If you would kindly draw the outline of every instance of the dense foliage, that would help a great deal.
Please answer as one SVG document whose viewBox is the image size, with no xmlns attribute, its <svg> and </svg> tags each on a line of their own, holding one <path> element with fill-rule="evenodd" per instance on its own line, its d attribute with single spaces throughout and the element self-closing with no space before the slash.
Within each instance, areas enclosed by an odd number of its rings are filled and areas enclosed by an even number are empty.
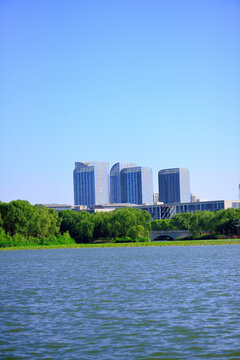
<svg viewBox="0 0 240 360">
<path fill-rule="evenodd" d="M 159 220 L 154 220 L 152 223 L 152 230 L 189 230 L 194 238 L 202 234 L 217 235 L 231 236 L 239 234 L 240 216 L 240 209 L 236 209 L 228 208 L 230 209 L 211 212 L 212 211 L 197 211 L 193 213 L 188 212 L 174 215 L 171 219 Z"/>
<path fill-rule="evenodd" d="M 103 212 L 91 214 L 84 211 L 80 212 L 76 212 L 69 210 L 58 213 L 54 210 L 40 205 L 31 205 L 26 201 L 17 200 L 9 203 L 0 203 L 0 246 L 4 247 L 9 246 L 27 246 L 31 244 L 40 245 L 51 245 L 76 243 L 90 243 L 96 240 L 101 241 L 114 240 L 119 243 L 123 239 L 130 241 L 144 241 L 148 240 L 149 233 L 151 216 L 145 211 L 129 208 L 121 209 L 110 212 Z"/>
<path fill-rule="evenodd" d="M 0 203 L 0 247 L 15 246 L 28 246 L 32 244 L 38 246 L 59 245 L 81 243 L 114 242 L 119 243 L 124 242 L 149 241 L 149 233 L 152 224 L 152 230 L 189 230 L 195 239 L 202 234 L 208 234 L 212 237 L 219 235 L 228 236 L 238 235 L 240 220 L 240 209 L 230 209 L 212 212 L 208 211 L 199 211 L 192 213 L 183 213 L 175 215 L 170 219 L 160 220 L 156 220 L 151 223 L 151 217 L 148 212 L 132 208 L 117 209 L 110 212 L 99 212 L 91 214 L 85 211 L 77 212 L 70 210 L 62 211 L 58 213 L 54 210 L 40 205 L 31 205 L 29 202 L 17 200 L 9 203 Z"/>
<path fill-rule="evenodd" d="M 0 246 L 4 247 L 9 246 L 26 246 L 31 244 L 38 245 L 62 244 L 75 243 L 68 233 L 60 233 L 60 219 L 57 213 L 53 209 L 49 209 L 46 207 L 38 205 L 32 205 L 26 201 L 17 200 L 9 203 L 0 203 Z"/>
<path fill-rule="evenodd" d="M 7 233 L 11 236 L 18 234 L 25 236 L 29 236 L 38 238 L 43 237 L 47 237 L 53 235 L 60 235 L 60 221 L 57 213 L 53 209 L 49 209 L 46 207 L 38 205 L 30 205 L 30 203 L 26 201 L 17 200 L 9 203 L 0 203 L 0 225 L 4 230 Z"/>
<path fill-rule="evenodd" d="M 151 218 L 150 214 L 148 212 L 137 209 L 129 208 L 119 209 L 109 212 L 99 212 L 92 214 L 90 214 L 84 211 L 80 212 L 68 211 L 69 210 L 62 211 L 58 214 L 61 220 L 61 232 L 69 231 L 71 237 L 75 239 L 77 243 L 84 242 L 90 242 L 101 239 L 112 239 L 116 240 L 118 238 L 138 239 L 139 238 L 148 237 L 151 226 L 150 222 Z"/>
</svg>

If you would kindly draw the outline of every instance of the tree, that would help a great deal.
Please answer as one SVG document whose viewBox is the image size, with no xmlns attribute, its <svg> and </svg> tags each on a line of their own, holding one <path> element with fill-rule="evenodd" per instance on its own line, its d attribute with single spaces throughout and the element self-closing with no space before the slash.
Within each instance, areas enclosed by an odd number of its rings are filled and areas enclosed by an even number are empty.
<svg viewBox="0 0 240 360">
<path fill-rule="evenodd" d="M 109 231 L 111 235 L 115 237 L 119 237 L 123 238 L 128 236 L 130 229 L 132 228 L 136 229 L 135 227 L 139 225 L 143 228 L 143 236 L 149 236 L 149 232 L 151 228 L 150 222 L 151 218 L 150 214 L 146 211 L 141 210 L 132 208 L 125 208 L 123 209 L 117 209 L 110 213 L 109 218 Z"/>
<path fill-rule="evenodd" d="M 92 220 L 94 224 L 93 237 L 94 240 L 102 238 L 107 238 L 111 236 L 110 233 L 110 228 L 109 224 L 111 223 L 110 219 L 111 217 L 111 213 L 105 212 L 97 212 L 92 215 Z"/>
<path fill-rule="evenodd" d="M 114 238 L 115 240 L 118 237 L 120 237 L 121 231 L 121 225 L 119 221 L 115 220 L 114 222 L 112 221 L 109 222 L 107 226 L 108 226 L 108 230 L 110 237 Z"/>
<path fill-rule="evenodd" d="M 0 203 L 0 213 L 2 221 L 2 225 L 5 231 L 12 236 L 16 234 L 22 235 L 26 237 L 30 236 L 37 237 L 46 237 L 50 235 L 58 235 L 60 228 L 60 219 L 55 211 L 46 207 L 38 205 L 32 205 L 27 201 L 16 200 L 9 203 Z"/>
<path fill-rule="evenodd" d="M 228 236 L 238 234 L 238 225 L 240 221 L 240 209 L 235 209 L 229 208 L 229 209 L 216 212 L 216 219 L 217 217 L 216 226 L 216 232 Z"/>
<path fill-rule="evenodd" d="M 171 219 L 172 228 L 174 229 L 181 230 L 188 230 L 190 229 L 190 225 L 192 221 L 193 214 L 188 212 L 184 213 L 181 213 L 174 215 Z"/>
<path fill-rule="evenodd" d="M 213 212 L 209 211 L 197 211 L 198 215 L 199 231 L 202 233 L 208 233 L 213 234 L 215 230 L 215 226 L 216 226 L 214 219 L 215 219 L 215 215 Z"/>
<path fill-rule="evenodd" d="M 168 230 L 172 230 L 173 228 L 173 224 L 172 219 L 160 219 L 158 220 L 154 220 L 151 225 L 152 230 L 163 230 L 161 231 Z"/>
<path fill-rule="evenodd" d="M 143 237 L 145 235 L 145 231 L 143 226 L 141 225 L 135 225 L 131 227 L 128 231 L 127 235 L 132 239 L 136 239 L 140 237 Z"/>
<path fill-rule="evenodd" d="M 78 242 L 89 242 L 91 241 L 93 236 L 94 224 L 92 220 L 92 215 L 85 211 L 79 212 L 75 212 L 71 210 L 65 210 L 58 213 L 61 219 L 61 233 L 63 233 L 67 231 L 69 231 L 70 236 Z"/>
</svg>

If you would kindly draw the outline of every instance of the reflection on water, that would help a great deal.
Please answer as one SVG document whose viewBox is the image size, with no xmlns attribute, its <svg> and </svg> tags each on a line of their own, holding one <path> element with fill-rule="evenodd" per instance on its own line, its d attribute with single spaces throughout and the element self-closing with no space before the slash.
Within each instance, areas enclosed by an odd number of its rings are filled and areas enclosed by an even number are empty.
<svg viewBox="0 0 240 360">
<path fill-rule="evenodd" d="M 222 246 L 121 248 L 45 250 L 0 252 L 0 332 L 0 358 L 7 359 L 173 359 L 240 359 L 240 295 L 239 291 L 240 279 L 239 260 L 240 246 L 236 245 Z"/>
</svg>

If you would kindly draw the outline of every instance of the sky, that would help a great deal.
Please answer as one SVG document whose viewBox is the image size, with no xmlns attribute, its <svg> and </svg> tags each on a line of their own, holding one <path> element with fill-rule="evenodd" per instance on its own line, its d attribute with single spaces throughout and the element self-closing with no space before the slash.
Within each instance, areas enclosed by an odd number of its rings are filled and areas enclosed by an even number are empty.
<svg viewBox="0 0 240 360">
<path fill-rule="evenodd" d="M 73 203 L 73 170 L 75 161 L 109 161 L 109 169 L 115 162 L 132 162 L 142 166 L 149 166 L 153 169 L 154 192 L 158 191 L 158 171 L 165 168 L 184 167 L 190 169 L 191 191 L 201 199 L 216 200 L 237 200 L 240 175 L 240 0 L 234 0 L 147 0 L 87 0 L 36 0 L 0 0 L 0 201 L 8 202 L 19 198 L 33 203 Z"/>
</svg>

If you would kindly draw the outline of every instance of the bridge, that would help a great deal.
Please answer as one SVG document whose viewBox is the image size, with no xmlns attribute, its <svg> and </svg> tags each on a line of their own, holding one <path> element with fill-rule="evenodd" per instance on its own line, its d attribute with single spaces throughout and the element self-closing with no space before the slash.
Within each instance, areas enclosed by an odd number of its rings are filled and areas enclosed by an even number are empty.
<svg viewBox="0 0 240 360">
<path fill-rule="evenodd" d="M 186 237 L 191 235 L 191 233 L 189 231 L 185 230 L 177 230 L 161 231 L 155 230 L 157 231 L 151 231 L 149 235 L 151 241 L 170 240 L 175 240 L 182 237 Z"/>
</svg>

